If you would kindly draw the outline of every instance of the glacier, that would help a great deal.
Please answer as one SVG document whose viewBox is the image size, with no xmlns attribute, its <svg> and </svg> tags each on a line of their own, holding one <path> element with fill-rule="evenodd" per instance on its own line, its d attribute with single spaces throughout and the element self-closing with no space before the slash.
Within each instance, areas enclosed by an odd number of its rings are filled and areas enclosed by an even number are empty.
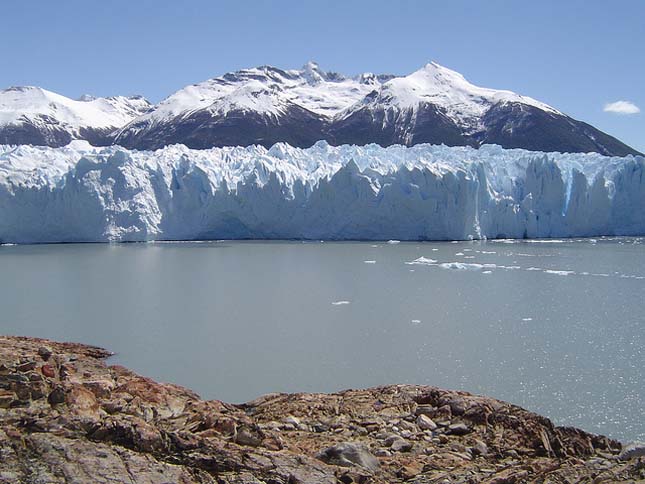
<svg viewBox="0 0 645 484">
<path fill-rule="evenodd" d="M 608 157 L 597 154 L 544 153 L 486 145 L 478 148 L 436 145 L 394 146 L 332 146 L 322 140 L 306 150 L 279 143 L 268 149 L 258 146 L 194 150 L 178 144 L 154 151 L 135 151 L 116 146 L 97 148 L 82 140 L 60 148 L 0 145 L 0 243 L 96 242 L 129 241 L 249 239 L 375 240 L 460 240 L 494 238 L 542 238 L 645 234 L 645 158 L 640 156 Z"/>
</svg>

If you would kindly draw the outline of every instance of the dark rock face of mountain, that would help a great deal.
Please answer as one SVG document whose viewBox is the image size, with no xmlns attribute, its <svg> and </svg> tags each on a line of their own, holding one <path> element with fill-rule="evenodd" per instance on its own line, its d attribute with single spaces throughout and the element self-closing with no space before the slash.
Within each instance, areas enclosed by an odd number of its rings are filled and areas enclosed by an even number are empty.
<svg viewBox="0 0 645 484">
<path fill-rule="evenodd" d="M 192 113 L 175 123 L 170 123 L 150 129 L 145 123 L 120 133 L 113 139 L 114 143 L 133 149 L 158 149 L 170 144 L 181 143 L 194 149 L 229 146 L 245 146 L 258 144 L 268 148 L 279 142 L 285 142 L 297 147 L 309 147 L 321 138 L 325 123 L 319 116 L 297 105 L 293 105 L 282 115 L 276 116 L 250 111 L 232 110 L 221 116 L 214 115 L 206 109 Z"/>
<path fill-rule="evenodd" d="M 333 144 L 356 144 L 360 145 L 374 143 L 384 146 L 388 146 L 394 144 L 411 145 L 423 143 L 436 144 L 445 144 L 451 146 L 476 145 L 476 142 L 463 134 L 463 130 L 437 107 L 431 104 L 421 104 L 416 111 L 408 110 L 402 110 L 390 107 L 378 107 L 374 109 L 365 107 L 353 112 L 350 116 L 331 123 L 327 131 L 325 139 Z"/>
<path fill-rule="evenodd" d="M 71 134 L 63 127 L 59 126 L 56 120 L 47 116 L 40 116 L 41 122 L 36 124 L 28 120 L 18 124 L 10 124 L 0 127 L 0 144 L 9 144 L 14 145 L 27 144 L 45 146 L 58 147 L 67 145 L 72 139 Z"/>
<path fill-rule="evenodd" d="M 484 130 L 476 136 L 480 144 L 497 144 L 507 148 L 521 148 L 538 151 L 583 152 L 597 152 L 604 155 L 613 156 L 625 156 L 631 154 L 640 154 L 636 150 L 590 125 L 563 115 L 547 112 L 534 107 L 517 103 L 494 105 L 483 117 Z"/>
</svg>

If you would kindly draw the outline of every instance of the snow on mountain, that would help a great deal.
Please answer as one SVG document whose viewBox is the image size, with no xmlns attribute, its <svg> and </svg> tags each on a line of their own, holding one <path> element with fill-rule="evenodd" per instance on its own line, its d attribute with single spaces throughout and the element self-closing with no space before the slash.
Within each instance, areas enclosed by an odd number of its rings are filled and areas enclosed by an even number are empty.
<svg viewBox="0 0 645 484">
<path fill-rule="evenodd" d="M 183 88 L 153 107 L 143 98 L 94 98 L 87 96 L 75 101 L 39 88 L 11 88 L 0 92 L 0 143 L 62 146 L 74 139 L 84 139 L 95 145 L 117 144 L 132 149 L 157 149 L 174 144 L 182 144 L 195 149 L 258 144 L 268 148 L 279 142 L 305 148 L 322 139 L 334 145 L 345 144 L 413 145 L 426 143 L 476 147 L 485 144 L 496 144 L 508 148 L 521 148 L 538 151 L 591 152 L 614 156 L 640 153 L 616 139 L 537 100 L 508 91 L 489 89 L 475 86 L 458 73 L 435 63 L 430 63 L 408 76 L 376 75 L 368 73 L 352 77 L 322 70 L 316 63 L 310 62 L 298 70 L 284 70 L 269 66 L 241 70 Z"/>
<path fill-rule="evenodd" d="M 645 158 L 640 156 L 606 157 L 596 154 L 543 153 L 489 146 L 479 148 L 418 145 L 413 147 L 345 146 L 334 147 L 322 141 L 305 150 L 280 143 L 267 150 L 260 146 L 192 150 L 178 144 L 156 151 L 130 151 L 117 146 L 98 148 L 78 140 L 63 148 L 0 145 L 0 243 L 95 241 L 127 241 L 256 238 L 411 240 L 635 235 L 645 233 Z"/>
<path fill-rule="evenodd" d="M 519 103 L 557 114 L 562 115 L 558 110 L 529 97 L 519 95 L 510 91 L 490 89 L 476 86 L 469 82 L 459 73 L 435 63 L 431 62 L 408 76 L 393 78 L 381 86 L 378 95 L 371 97 L 356 105 L 350 106 L 347 112 L 340 114 L 343 118 L 367 104 L 383 108 L 392 107 L 413 110 L 424 104 L 431 104 L 441 109 L 453 121 L 464 128 L 468 134 L 480 129 L 482 116 L 496 103 Z"/>
<path fill-rule="evenodd" d="M 320 139 L 334 144 L 403 144 L 409 146 L 422 143 L 478 146 L 485 143 L 544 151 L 589 152 L 620 156 L 639 153 L 614 138 L 588 125 L 570 118 L 556 109 L 534 99 L 508 91 L 483 88 L 471 84 L 461 74 L 432 62 L 406 77 L 366 73 L 352 78 L 323 70 L 312 61 L 299 70 L 283 70 L 268 66 L 242 70 L 187 87 L 170 96 L 149 112 L 126 125 L 115 134 L 114 143 L 133 149 L 157 149 L 168 145 L 181 143 L 195 149 L 219 146 L 260 144 L 268 148 L 279 141 L 308 148 Z"/>
<path fill-rule="evenodd" d="M 95 98 L 85 95 L 77 101 L 41 88 L 40 87 L 13 87 L 0 91 L 0 141 L 16 143 L 19 138 L 21 143 L 29 143 L 29 137 L 33 138 L 34 144 L 50 144 L 38 142 L 43 138 L 49 138 L 53 145 L 63 145 L 74 139 L 85 139 L 88 134 L 96 136 L 108 133 L 122 126 L 151 108 L 150 103 L 140 96 L 128 97 L 121 96 L 105 98 Z"/>
</svg>

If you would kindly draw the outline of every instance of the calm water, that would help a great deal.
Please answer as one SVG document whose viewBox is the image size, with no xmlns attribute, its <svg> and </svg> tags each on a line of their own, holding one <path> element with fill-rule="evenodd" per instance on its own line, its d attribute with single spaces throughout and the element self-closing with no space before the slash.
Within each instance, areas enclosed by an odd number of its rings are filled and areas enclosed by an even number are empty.
<svg viewBox="0 0 645 484">
<path fill-rule="evenodd" d="M 278 391 L 327 391 L 400 382 L 426 384 L 486 394 L 507 400 L 551 417 L 556 423 L 574 425 L 625 440 L 645 439 L 645 318 L 643 308 L 645 290 L 645 239 L 603 239 L 555 242 L 363 243 L 236 242 L 101 245 L 0 246 L 0 332 L 93 343 L 118 352 L 114 360 L 152 377 L 185 385 L 210 398 L 242 402 L 264 393 Z M 446 262 L 494 264 L 490 266 L 440 266 Z M 423 256 L 430 265 L 407 264 Z"/>
</svg>

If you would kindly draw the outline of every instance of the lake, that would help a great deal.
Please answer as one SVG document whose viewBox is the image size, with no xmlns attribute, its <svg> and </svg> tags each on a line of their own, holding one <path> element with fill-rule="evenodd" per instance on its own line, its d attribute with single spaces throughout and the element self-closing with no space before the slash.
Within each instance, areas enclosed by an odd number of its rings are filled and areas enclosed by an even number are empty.
<svg viewBox="0 0 645 484">
<path fill-rule="evenodd" d="M 374 243 L 370 242 L 213 242 L 8 246 L 0 246 L 0 332 L 96 344 L 118 353 L 112 360 L 156 379 L 185 385 L 205 397 L 240 403 L 267 392 L 329 391 L 394 383 L 415 383 L 470 391 L 503 399 L 548 416 L 557 424 L 576 426 L 626 441 L 645 438 L 645 319 L 643 307 L 645 292 L 645 238 L 601 238 L 578 240 Z"/>
</svg>

